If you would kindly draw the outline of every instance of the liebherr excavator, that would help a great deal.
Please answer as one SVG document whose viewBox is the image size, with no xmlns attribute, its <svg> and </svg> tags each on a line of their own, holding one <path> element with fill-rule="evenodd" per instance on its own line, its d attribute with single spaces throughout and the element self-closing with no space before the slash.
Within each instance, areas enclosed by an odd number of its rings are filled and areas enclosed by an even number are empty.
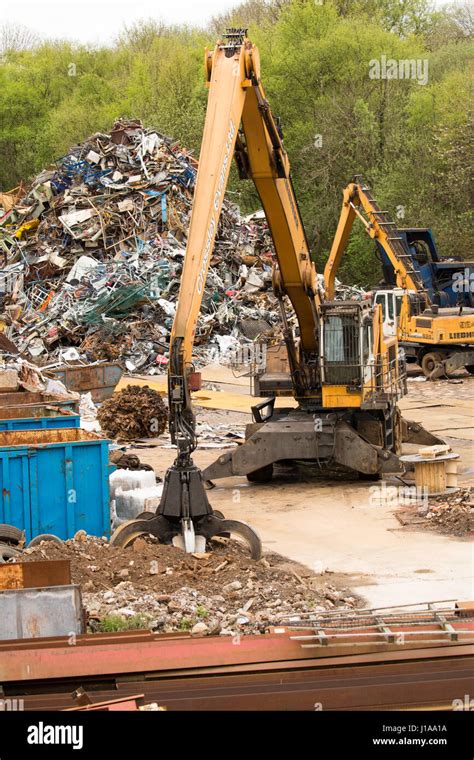
<svg viewBox="0 0 474 760">
<path fill-rule="evenodd" d="M 396 338 L 383 338 L 381 309 L 366 302 L 322 301 L 292 183 L 289 162 L 278 125 L 267 101 L 261 81 L 258 49 L 247 39 L 245 30 L 232 28 L 205 58 L 209 94 L 189 233 L 175 318 L 171 337 L 168 381 L 171 437 L 179 452 L 173 465 L 166 474 L 162 499 L 155 515 L 123 524 L 113 537 L 114 543 L 126 544 L 140 534 L 149 533 L 168 543 L 179 538 L 187 551 L 195 551 L 196 538 L 234 532 L 249 543 L 253 558 L 260 555 L 260 541 L 250 526 L 224 518 L 212 511 L 204 489 L 204 480 L 233 475 L 247 475 L 261 480 L 270 478 L 274 461 L 301 459 L 344 466 L 369 477 L 404 470 L 398 458 L 403 429 L 396 402 L 404 392 L 405 375 L 399 361 Z M 187 377 L 192 367 L 193 342 L 226 186 L 233 155 L 241 178 L 252 178 L 261 199 L 275 247 L 277 261 L 272 283 L 280 303 L 290 372 L 286 378 L 268 376 L 259 378 L 261 391 L 274 397 L 254 407 L 254 424 L 248 426 L 246 442 L 231 453 L 223 455 L 201 474 L 190 458 L 197 445 L 195 423 Z M 298 320 L 299 334 L 297 340 L 288 326 L 284 301 L 288 298 Z M 275 395 L 285 393 L 294 397 L 297 408 L 275 409 Z M 425 443 L 434 442 L 417 425 L 406 424 L 405 432 Z"/>
<path fill-rule="evenodd" d="M 433 379 L 463 367 L 474 375 L 474 309 L 462 303 L 455 307 L 441 306 L 432 302 L 421 273 L 415 266 L 405 237 L 400 232 L 387 211 L 381 210 L 369 187 L 359 176 L 343 192 L 343 204 L 336 233 L 324 273 L 326 298 L 334 298 L 336 275 L 355 219 L 359 218 L 369 236 L 374 239 L 390 262 L 395 274 L 397 288 L 393 290 L 382 290 L 375 293 L 375 302 L 382 305 L 385 321 L 392 327 L 391 334 L 396 334 L 400 345 L 419 362 L 426 376 Z"/>
</svg>

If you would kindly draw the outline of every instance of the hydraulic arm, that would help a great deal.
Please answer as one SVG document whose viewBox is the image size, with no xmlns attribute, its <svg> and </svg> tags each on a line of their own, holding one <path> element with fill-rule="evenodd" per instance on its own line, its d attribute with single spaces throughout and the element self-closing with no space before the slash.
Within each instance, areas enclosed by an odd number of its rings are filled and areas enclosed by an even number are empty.
<svg viewBox="0 0 474 760">
<path fill-rule="evenodd" d="M 379 242 L 388 256 L 394 270 L 398 287 L 417 293 L 426 301 L 423 283 L 419 274 L 413 265 L 412 259 L 404 241 L 387 211 L 381 210 L 377 202 L 373 197 L 369 188 L 361 180 L 348 185 L 343 192 L 343 203 L 338 225 L 327 263 L 324 270 L 325 296 L 330 300 L 334 299 L 336 275 L 351 232 L 354 221 L 358 217 L 363 224 L 368 235 Z"/>
<path fill-rule="evenodd" d="M 194 533 L 208 538 L 213 534 L 233 529 L 249 541 L 254 555 L 260 552 L 259 541 L 249 527 L 234 521 L 218 521 L 208 503 L 200 472 L 193 464 L 191 456 L 197 444 L 194 419 L 187 376 L 192 366 L 193 343 L 232 159 L 235 154 L 240 176 L 252 178 L 261 198 L 276 248 L 278 267 L 274 275 L 274 287 L 281 297 L 288 295 L 297 316 L 300 330 L 300 340 L 297 348 L 289 329 L 285 332 L 295 397 L 311 396 L 314 392 L 318 361 L 318 299 L 316 277 L 291 181 L 289 164 L 276 121 L 272 114 L 261 83 L 258 49 L 245 37 L 245 29 L 232 29 L 205 58 L 209 94 L 187 246 L 176 313 L 171 336 L 168 381 L 171 437 L 178 450 L 175 463 L 166 474 L 163 496 L 156 517 L 146 523 L 147 532 L 155 531 L 165 541 L 181 530 L 186 548 L 194 550 Z M 120 540 L 145 526 L 136 525 L 121 529 Z"/>
<path fill-rule="evenodd" d="M 319 303 L 315 268 L 311 258 L 291 180 L 289 163 L 277 123 L 271 112 L 260 78 L 259 50 L 245 37 L 245 29 L 231 29 L 212 51 L 206 51 L 205 61 L 209 94 L 187 246 L 176 313 L 171 336 L 168 384 L 170 434 L 177 449 L 176 461 L 166 474 L 163 496 L 156 516 L 145 524 L 121 527 L 117 540 L 124 541 L 139 529 L 154 532 L 163 540 L 173 540 L 179 532 L 183 536 L 185 549 L 194 551 L 196 534 L 208 538 L 217 533 L 234 531 L 249 542 L 254 557 L 260 554 L 259 539 L 249 526 L 217 517 L 208 503 L 201 473 L 194 465 L 191 456 L 197 444 L 194 416 L 187 377 L 192 366 L 192 352 L 196 328 L 232 160 L 235 155 L 240 176 L 252 178 L 262 201 L 275 245 L 278 265 L 274 273 L 274 287 L 280 298 L 288 296 L 299 321 L 299 343 L 297 347 L 290 329 L 284 330 L 295 398 L 313 397 L 318 388 L 319 357 L 318 352 L 318 327 Z"/>
<path fill-rule="evenodd" d="M 380 300 L 383 304 L 387 295 L 396 323 L 396 333 L 400 344 L 412 356 L 416 357 L 426 375 L 432 379 L 462 367 L 474 374 L 474 310 L 461 303 L 456 308 L 444 308 L 430 302 L 430 297 L 420 272 L 414 265 L 412 255 L 409 250 L 406 236 L 401 234 L 388 212 L 380 209 L 369 188 L 360 178 L 343 190 L 343 202 L 339 222 L 324 273 L 326 299 L 334 297 L 336 275 L 356 217 L 362 222 L 368 235 L 375 240 L 389 261 L 395 275 L 397 291 L 381 291 Z"/>
</svg>

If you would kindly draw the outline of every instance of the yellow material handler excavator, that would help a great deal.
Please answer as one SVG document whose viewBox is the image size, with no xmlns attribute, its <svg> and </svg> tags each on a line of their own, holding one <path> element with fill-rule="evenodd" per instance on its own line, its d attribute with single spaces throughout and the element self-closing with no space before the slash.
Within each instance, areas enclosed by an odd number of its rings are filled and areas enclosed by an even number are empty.
<svg viewBox="0 0 474 760">
<path fill-rule="evenodd" d="M 178 301 L 171 339 L 168 381 L 171 437 L 178 450 L 176 460 L 165 476 L 164 492 L 156 514 L 123 524 L 114 534 L 113 543 L 124 545 L 143 533 L 155 534 L 161 541 L 179 543 L 189 552 L 214 535 L 235 533 L 249 543 L 252 556 L 258 559 L 261 549 L 257 534 L 245 523 L 225 519 L 210 508 L 203 481 L 230 475 L 245 475 L 254 480 L 269 479 L 274 462 L 298 459 L 316 461 L 323 465 L 338 465 L 372 478 L 386 472 L 404 471 L 398 457 L 403 433 L 422 443 L 440 442 L 414 423 L 403 424 L 395 402 L 405 393 L 404 365 L 399 360 L 396 338 L 383 338 L 381 308 L 366 302 L 322 301 L 290 175 L 290 167 L 280 131 L 266 99 L 260 76 L 259 54 L 242 29 L 231 29 L 205 57 L 209 94 L 189 232 Z M 267 373 L 258 377 L 260 392 L 271 399 L 254 406 L 254 423 L 247 426 L 247 442 L 221 457 L 201 474 L 190 458 L 197 444 L 188 380 L 191 369 L 194 336 L 233 155 L 241 178 L 252 178 L 263 205 L 277 254 L 272 284 L 280 302 L 289 369 L 284 377 Z M 286 320 L 285 299 L 289 299 L 298 322 L 298 336 L 294 336 Z M 285 394 L 295 398 L 298 408 L 275 409 L 275 396 Z"/>
<path fill-rule="evenodd" d="M 456 306 L 444 307 L 430 302 L 430 297 L 419 271 L 415 266 L 406 241 L 387 211 L 381 210 L 368 185 L 359 176 L 343 190 L 343 202 L 338 226 L 324 273 L 326 297 L 330 299 L 334 297 L 336 276 L 354 221 L 358 218 L 362 223 L 368 235 L 378 243 L 393 267 L 396 279 L 397 288 L 390 290 L 377 290 L 374 294 L 374 303 L 382 305 L 385 333 L 397 335 L 398 341 L 408 354 L 417 359 L 425 375 L 431 379 L 446 375 L 461 367 L 474 374 L 474 309 L 463 304 Z"/>
</svg>

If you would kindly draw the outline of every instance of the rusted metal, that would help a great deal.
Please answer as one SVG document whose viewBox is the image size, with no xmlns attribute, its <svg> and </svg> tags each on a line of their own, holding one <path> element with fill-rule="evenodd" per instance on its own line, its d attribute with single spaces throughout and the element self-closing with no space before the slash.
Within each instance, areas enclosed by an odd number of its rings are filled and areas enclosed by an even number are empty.
<svg viewBox="0 0 474 760">
<path fill-rule="evenodd" d="M 474 601 L 457 601 L 455 604 L 455 614 L 461 617 L 474 617 Z"/>
<path fill-rule="evenodd" d="M 103 438 L 97 434 L 86 431 L 82 429 L 68 428 L 63 429 L 48 429 L 34 430 L 0 431 L 0 447 L 28 446 L 29 447 L 47 444 L 66 443 L 101 440 Z"/>
<path fill-rule="evenodd" d="M 91 392 L 92 399 L 96 402 L 100 402 L 112 396 L 116 386 L 121 378 L 123 371 L 119 363 L 111 362 L 105 362 L 100 364 L 84 366 L 83 365 L 71 366 L 65 366 L 52 370 L 47 373 L 64 383 L 68 390 L 82 393 Z"/>
<path fill-rule="evenodd" d="M 52 417 L 59 414 L 63 416 L 74 417 L 75 413 L 67 408 L 62 408 L 56 404 L 29 404 L 25 405 L 0 407 L 0 420 L 6 420 L 45 417 Z"/>
<path fill-rule="evenodd" d="M 0 565 L 0 590 L 34 588 L 62 585 L 69 585 L 71 582 L 70 560 L 44 560 L 39 561 L 7 563 Z"/>
<path fill-rule="evenodd" d="M 144 705 L 144 694 L 137 694 L 130 696 L 122 697 L 99 702 L 85 704 L 75 707 L 69 708 L 65 708 L 65 711 L 72 711 L 76 712 L 83 711 L 107 711 L 111 712 L 118 711 L 133 711 L 137 710 Z"/>
<path fill-rule="evenodd" d="M 311 710 L 319 709 L 332 710 L 428 709 L 441 704 L 452 710 L 452 701 L 469 691 L 472 680 L 472 656 L 457 656 L 449 651 L 444 658 L 435 650 L 423 650 L 411 661 L 360 663 L 353 657 L 351 662 L 335 663 L 324 658 L 319 667 L 302 667 L 302 663 L 289 667 L 287 663 L 272 666 L 272 670 L 251 672 L 247 670 L 237 673 L 226 671 L 209 675 L 198 673 L 155 679 L 150 677 L 103 679 L 94 683 L 93 699 L 98 702 L 111 700 L 119 694 L 125 696 L 142 693 L 146 702 L 155 702 L 169 710 Z M 14 694 L 24 699 L 25 710 L 64 709 L 72 706 L 69 690 L 56 684 L 42 683 L 40 691 L 33 692 L 31 684 L 26 694 L 17 689 Z"/>
<path fill-rule="evenodd" d="M 292 638 L 299 641 L 304 648 L 326 647 L 330 643 L 338 646 L 349 644 L 361 646 L 369 642 L 373 645 L 379 646 L 389 642 L 404 645 L 416 640 L 426 643 L 439 643 L 445 640 L 454 641 L 472 639 L 474 620 L 474 610 L 466 605 L 466 614 L 460 624 L 458 612 L 450 599 L 450 606 L 442 602 L 411 605 L 404 605 L 399 607 L 355 610 L 350 613 L 344 612 L 330 612 L 318 614 L 316 622 L 314 613 L 301 614 L 299 621 L 288 625 L 293 632 Z"/>
<path fill-rule="evenodd" d="M 84 633 L 85 629 L 81 594 L 78 586 L 69 585 L 36 588 L 17 589 L 0 591 L 0 639 L 15 641 L 22 638 L 39 638 L 43 636 L 59 635 L 68 637 L 69 641 L 74 640 L 74 636 Z"/>
<path fill-rule="evenodd" d="M 74 399 L 70 400 L 65 400 L 56 396 L 39 392 L 21 391 L 15 391 L 13 392 L 0 392 L 0 407 L 20 406 L 29 405 L 35 405 L 47 403 L 51 403 L 56 406 L 67 407 L 77 412 L 77 403 Z"/>
<path fill-rule="evenodd" d="M 197 391 L 201 390 L 202 384 L 202 373 L 198 372 L 192 372 L 188 374 L 187 379 L 190 392 L 191 391 Z"/>
<path fill-rule="evenodd" d="M 360 611 L 322 614 L 318 633 L 327 632 L 327 641 L 306 649 L 293 626 L 278 626 L 266 635 L 234 637 L 193 637 L 185 633 L 159 634 L 143 631 L 77 636 L 72 645 L 64 637 L 33 641 L 0 642 L 0 682 L 6 695 L 24 698 L 26 710 L 71 708 L 71 689 L 87 688 L 95 709 L 101 709 L 98 704 L 120 696 L 132 699 L 138 694 L 170 710 L 201 710 L 322 709 L 388 709 L 428 709 L 441 705 L 448 706 L 461 695 L 471 693 L 474 655 L 474 604 L 458 603 L 457 608 L 431 604 L 420 610 Z M 303 634 L 313 636 L 314 621 L 307 621 Z M 414 639 L 401 633 L 418 633 Z"/>
<path fill-rule="evenodd" d="M 315 650 L 306 650 L 289 629 L 282 629 L 282 633 L 270 633 L 263 636 L 242 636 L 236 641 L 231 637 L 210 637 L 172 636 L 147 632 L 142 636 L 129 637 L 125 634 L 78 636 L 73 647 L 63 638 L 50 639 L 38 648 L 36 641 L 17 646 L 17 642 L 0 643 L 0 684 L 15 681 L 32 681 L 45 679 L 89 677 L 100 675 L 159 672 L 164 675 L 168 672 L 194 672 L 205 667 L 209 669 L 248 667 L 255 665 L 263 669 L 268 663 L 273 667 L 279 663 L 312 660 L 313 666 L 325 660 L 337 662 L 338 658 L 352 657 L 361 662 L 407 659 L 412 654 L 423 648 L 455 651 L 456 647 L 468 647 L 464 652 L 474 654 L 474 622 L 458 621 L 458 630 L 465 630 L 468 624 L 470 633 L 459 633 L 459 641 L 446 640 L 441 642 L 418 641 L 388 642 L 375 646 L 371 640 L 355 647 L 353 642 L 348 642 L 343 646 L 330 644 L 323 649 L 324 654 L 314 660 Z M 426 635 L 433 635 L 430 629 Z"/>
</svg>

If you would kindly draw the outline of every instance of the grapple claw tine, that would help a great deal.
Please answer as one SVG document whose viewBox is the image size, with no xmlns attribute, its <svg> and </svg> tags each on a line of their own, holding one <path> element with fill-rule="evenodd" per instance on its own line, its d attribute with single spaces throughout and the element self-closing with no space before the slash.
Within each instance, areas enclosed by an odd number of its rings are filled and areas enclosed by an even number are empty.
<svg viewBox="0 0 474 760">
<path fill-rule="evenodd" d="M 195 530 L 208 539 L 223 534 L 237 535 L 246 542 L 250 549 L 251 558 L 258 561 L 262 555 L 262 549 L 261 540 L 257 532 L 249 525 L 242 521 L 231 519 L 222 518 L 213 514 L 204 519 L 197 529 Z"/>
<path fill-rule="evenodd" d="M 130 520 L 119 526 L 114 532 L 110 540 L 110 545 L 125 547 L 138 537 L 150 534 L 154 536 L 164 543 L 170 543 L 175 532 L 171 523 L 160 515 L 153 515 L 151 518 Z"/>
</svg>

